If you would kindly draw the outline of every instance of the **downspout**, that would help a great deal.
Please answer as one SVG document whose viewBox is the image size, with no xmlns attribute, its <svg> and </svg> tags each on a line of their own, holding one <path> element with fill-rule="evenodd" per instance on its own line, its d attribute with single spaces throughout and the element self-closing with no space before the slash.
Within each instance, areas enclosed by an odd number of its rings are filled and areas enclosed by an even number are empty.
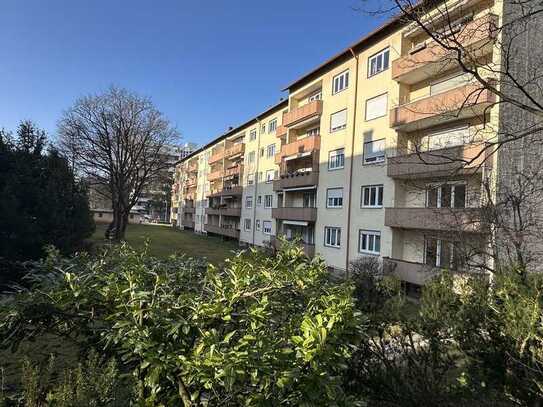
<svg viewBox="0 0 543 407">
<path fill-rule="evenodd" d="M 352 185 L 354 162 L 354 148 L 356 131 L 357 115 L 358 90 L 359 72 L 359 56 L 356 55 L 351 47 L 349 50 L 356 61 L 355 72 L 355 85 L 353 121 L 352 129 L 351 152 L 351 156 L 349 172 L 349 189 L 347 213 L 347 227 L 346 248 L 345 271 L 345 276 L 349 277 L 349 262 L 350 240 L 352 195 Z"/>
<path fill-rule="evenodd" d="M 255 245 L 256 221 L 256 212 L 258 192 L 258 176 L 260 152 L 261 134 L 261 122 L 259 118 L 257 118 L 257 133 L 258 135 L 257 148 L 255 152 L 256 159 L 255 162 L 254 183 L 253 208 L 252 231 L 252 244 Z M 242 204 L 243 207 L 243 201 Z"/>
</svg>

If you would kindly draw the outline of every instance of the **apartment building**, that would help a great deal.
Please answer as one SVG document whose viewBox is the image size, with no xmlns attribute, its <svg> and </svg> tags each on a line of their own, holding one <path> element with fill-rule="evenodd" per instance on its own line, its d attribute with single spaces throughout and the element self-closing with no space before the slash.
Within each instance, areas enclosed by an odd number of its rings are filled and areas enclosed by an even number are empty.
<svg viewBox="0 0 543 407">
<path fill-rule="evenodd" d="M 322 256 L 330 268 L 345 273 L 350 262 L 362 256 L 377 256 L 409 285 L 416 287 L 424 284 L 437 270 L 462 268 L 460 252 L 489 246 L 489 232 L 480 221 L 480 209 L 484 199 L 483 182 L 495 183 L 495 169 L 504 165 L 497 154 L 485 161 L 485 141 L 495 137 L 502 115 L 493 93 L 480 88 L 421 27 L 397 17 L 287 86 L 288 99 L 218 138 L 185 160 L 182 167 L 193 161 L 210 170 L 197 173 L 204 186 L 197 185 L 203 205 L 207 205 L 202 228 L 196 230 L 237 239 L 243 244 L 279 247 L 278 237 L 299 238 L 307 254 Z M 501 54 L 494 41 L 499 34 L 494 28 L 503 16 L 504 3 L 484 0 L 448 1 L 448 19 L 430 11 L 427 17 L 443 36 L 454 35 L 466 50 L 472 50 L 475 57 L 468 62 L 474 65 L 500 66 Z M 478 261 L 488 262 L 480 250 Z"/>
</svg>

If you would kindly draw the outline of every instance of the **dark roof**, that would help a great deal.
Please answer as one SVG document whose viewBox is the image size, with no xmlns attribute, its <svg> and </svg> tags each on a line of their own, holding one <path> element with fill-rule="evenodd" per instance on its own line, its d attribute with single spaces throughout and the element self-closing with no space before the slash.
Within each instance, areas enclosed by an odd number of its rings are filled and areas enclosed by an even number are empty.
<svg viewBox="0 0 543 407">
<path fill-rule="evenodd" d="M 292 91 L 302 86 L 319 76 L 332 65 L 338 65 L 351 58 L 352 58 L 352 52 L 357 53 L 370 46 L 375 42 L 379 41 L 383 37 L 387 35 L 393 30 L 406 24 L 402 19 L 402 15 L 398 15 L 393 17 L 376 29 L 367 34 L 353 44 L 327 60 L 314 69 L 292 82 L 282 89 L 284 91 Z"/>
<path fill-rule="evenodd" d="M 232 135 L 257 122 L 264 116 L 268 115 L 277 110 L 284 108 L 288 106 L 288 99 L 285 99 L 267 109 L 249 120 L 238 126 L 229 130 L 225 133 L 219 136 L 193 152 L 177 162 L 177 164 L 185 161 L 191 158 L 202 151 Z"/>
</svg>

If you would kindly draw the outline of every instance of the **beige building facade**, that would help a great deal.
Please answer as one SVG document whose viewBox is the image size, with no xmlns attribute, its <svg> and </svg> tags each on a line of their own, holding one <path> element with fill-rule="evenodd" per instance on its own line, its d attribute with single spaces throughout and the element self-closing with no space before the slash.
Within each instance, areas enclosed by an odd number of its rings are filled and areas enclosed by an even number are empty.
<svg viewBox="0 0 543 407">
<path fill-rule="evenodd" d="M 492 183 L 493 169 L 500 165 L 497 155 L 484 161 L 485 142 L 495 137 L 500 115 L 495 96 L 466 75 L 420 27 L 395 19 L 338 54 L 285 88 L 288 98 L 242 125 L 229 131 L 188 157 L 180 164 L 176 179 L 179 190 L 193 191 L 187 197 L 196 197 L 195 207 L 201 206 L 200 221 L 191 228 L 200 233 L 211 233 L 239 240 L 240 244 L 279 247 L 278 236 L 298 239 L 309 256 L 321 256 L 332 269 L 344 273 L 352 261 L 364 256 L 377 256 L 409 285 L 420 286 L 438 269 L 460 269 L 468 266 L 459 263 L 462 246 L 485 248 L 490 238 L 480 221 L 484 182 Z M 444 36 L 451 36 L 477 57 L 474 66 L 499 66 L 501 55 L 494 43 L 497 35 L 493 28 L 500 24 L 504 3 L 484 1 L 449 2 L 449 19 L 441 22 L 439 16 L 428 17 Z M 181 227 L 190 228 L 181 217 L 183 195 L 174 198 L 179 209 L 177 223 Z M 191 173 L 188 165 L 198 165 L 198 172 Z M 197 173 L 195 181 L 188 177 Z"/>
</svg>

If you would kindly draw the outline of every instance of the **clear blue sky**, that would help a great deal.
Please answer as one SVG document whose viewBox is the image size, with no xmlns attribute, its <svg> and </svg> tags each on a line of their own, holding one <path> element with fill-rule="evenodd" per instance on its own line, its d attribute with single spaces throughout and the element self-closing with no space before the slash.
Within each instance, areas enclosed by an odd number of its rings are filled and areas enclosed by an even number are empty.
<svg viewBox="0 0 543 407">
<path fill-rule="evenodd" d="M 103 91 L 112 83 L 151 97 L 155 104 L 182 133 L 184 140 L 203 143 L 215 137 L 230 125 L 235 126 L 280 100 L 282 87 L 322 62 L 377 26 L 380 21 L 352 9 L 361 5 L 360 0 L 286 0 L 266 1 L 231 0 L 0 0 L 0 128 L 14 130 L 20 120 L 31 119 L 54 137 L 59 116 L 78 96 Z"/>
</svg>

